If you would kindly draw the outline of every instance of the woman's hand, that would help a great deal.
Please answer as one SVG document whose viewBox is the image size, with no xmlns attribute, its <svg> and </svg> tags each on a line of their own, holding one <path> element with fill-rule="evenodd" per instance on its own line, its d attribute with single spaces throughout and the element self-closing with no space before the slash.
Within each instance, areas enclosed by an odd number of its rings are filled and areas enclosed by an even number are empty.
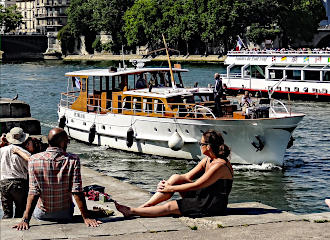
<svg viewBox="0 0 330 240">
<path fill-rule="evenodd" d="M 172 187 L 173 186 L 169 184 L 168 181 L 163 180 L 158 184 L 157 188 L 157 192 L 164 192 L 162 193 L 170 192 L 174 192 Z"/>
</svg>

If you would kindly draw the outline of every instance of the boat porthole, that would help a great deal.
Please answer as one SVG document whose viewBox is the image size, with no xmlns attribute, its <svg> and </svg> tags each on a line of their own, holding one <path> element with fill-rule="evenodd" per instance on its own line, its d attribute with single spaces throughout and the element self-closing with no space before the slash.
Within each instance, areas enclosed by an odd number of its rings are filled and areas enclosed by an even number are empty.
<svg viewBox="0 0 330 240">
<path fill-rule="evenodd" d="M 111 130 L 111 126 L 109 126 L 110 131 Z"/>
<path fill-rule="evenodd" d="M 189 134 L 189 130 L 187 129 L 184 131 L 188 134 Z"/>
<path fill-rule="evenodd" d="M 118 138 L 115 138 L 116 143 L 118 140 Z"/>
<path fill-rule="evenodd" d="M 102 124 L 102 129 L 105 130 L 105 126 L 103 125 Z"/>
<path fill-rule="evenodd" d="M 147 143 L 144 141 L 143 144 L 144 145 Z"/>
<path fill-rule="evenodd" d="M 83 125 L 86 126 L 86 122 L 83 122 Z"/>
<path fill-rule="evenodd" d="M 156 128 L 154 128 L 154 131 L 157 132 L 159 130 Z"/>
<path fill-rule="evenodd" d="M 171 129 L 168 129 L 168 132 L 171 133 Z"/>
<path fill-rule="evenodd" d="M 71 120 L 72 124 L 74 121 L 72 118 Z"/>
</svg>

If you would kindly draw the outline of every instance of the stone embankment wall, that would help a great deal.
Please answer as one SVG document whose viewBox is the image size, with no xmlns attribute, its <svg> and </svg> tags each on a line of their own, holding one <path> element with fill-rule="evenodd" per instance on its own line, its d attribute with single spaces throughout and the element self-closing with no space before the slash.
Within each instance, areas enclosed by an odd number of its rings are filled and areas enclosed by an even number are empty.
<svg viewBox="0 0 330 240">
<path fill-rule="evenodd" d="M 40 123 L 38 120 L 31 117 L 30 106 L 26 103 L 22 101 L 9 99 L 5 98 L 0 98 L 0 134 L 9 132 L 13 127 L 21 127 L 24 131 L 24 132 L 28 133 L 32 135 L 41 135 L 41 128 Z"/>
<path fill-rule="evenodd" d="M 144 59 L 142 58 L 148 59 L 152 61 L 167 61 L 167 56 L 165 55 L 159 55 L 155 57 L 146 57 L 142 55 L 127 55 L 121 56 L 123 55 L 101 54 L 92 54 L 90 55 L 69 55 L 64 58 L 64 61 L 118 61 L 136 59 Z M 200 55 L 172 55 L 171 57 L 171 61 L 184 62 L 224 62 L 225 58 L 225 56 L 217 55 L 210 55 L 206 56 Z"/>
</svg>

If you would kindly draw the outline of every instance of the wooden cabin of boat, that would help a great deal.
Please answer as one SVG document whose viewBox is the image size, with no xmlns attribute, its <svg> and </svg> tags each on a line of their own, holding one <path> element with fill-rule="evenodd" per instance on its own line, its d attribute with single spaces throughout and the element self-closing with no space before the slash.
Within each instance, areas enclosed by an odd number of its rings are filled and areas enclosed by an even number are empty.
<svg viewBox="0 0 330 240">
<path fill-rule="evenodd" d="M 184 89 L 181 73 L 189 71 L 176 65 L 173 71 L 176 86 L 172 86 L 169 68 L 153 68 L 117 69 L 113 68 L 107 69 L 102 69 L 84 70 L 66 73 L 68 80 L 68 91 L 61 96 L 61 106 L 65 106 L 74 110 L 91 113 L 104 114 L 109 113 L 131 115 L 157 117 L 194 118 L 216 118 L 213 113 L 214 103 L 212 89 L 204 89 L 204 92 L 199 89 Z M 223 100 L 224 107 L 223 108 L 225 117 L 233 117 L 233 112 L 237 110 L 237 105 L 230 105 L 230 100 Z M 142 81 L 143 88 L 139 89 L 138 81 Z"/>
</svg>

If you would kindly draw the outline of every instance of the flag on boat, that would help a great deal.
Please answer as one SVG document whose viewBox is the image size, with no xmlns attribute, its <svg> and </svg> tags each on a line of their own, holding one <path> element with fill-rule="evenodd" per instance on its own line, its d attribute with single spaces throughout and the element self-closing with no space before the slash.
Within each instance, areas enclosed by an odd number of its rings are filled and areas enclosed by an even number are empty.
<svg viewBox="0 0 330 240">
<path fill-rule="evenodd" d="M 287 59 L 286 55 L 285 57 L 284 55 L 281 59 L 281 61 L 286 61 Z"/>
<path fill-rule="evenodd" d="M 304 62 L 309 62 L 309 57 L 307 56 L 308 57 L 304 57 Z"/>
<path fill-rule="evenodd" d="M 320 62 L 321 62 L 322 58 L 321 56 L 315 58 L 315 63 Z"/>
<path fill-rule="evenodd" d="M 240 51 L 243 45 L 244 45 L 240 37 L 238 37 L 238 39 L 236 47 L 236 51 Z"/>
<path fill-rule="evenodd" d="M 74 77 L 73 81 L 74 79 L 73 83 L 73 87 L 75 87 L 80 89 L 81 87 L 80 82 L 80 78 L 78 77 Z"/>
<path fill-rule="evenodd" d="M 330 63 L 330 58 L 328 58 L 328 62 Z"/>
</svg>

